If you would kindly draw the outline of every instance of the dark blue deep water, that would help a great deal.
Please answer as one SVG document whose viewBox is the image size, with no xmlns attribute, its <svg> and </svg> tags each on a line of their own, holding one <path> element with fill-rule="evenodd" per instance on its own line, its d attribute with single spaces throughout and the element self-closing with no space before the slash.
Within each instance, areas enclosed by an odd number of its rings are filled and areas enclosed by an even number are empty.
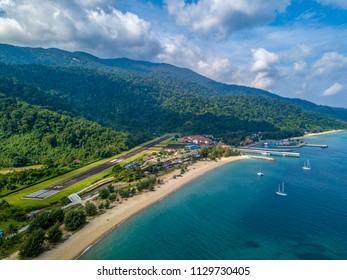
<svg viewBox="0 0 347 280">
<path fill-rule="evenodd" d="M 200 177 L 165 199 L 129 220 L 99 242 L 84 254 L 80 259 L 131 259 L 179 259 L 251 259 L 255 260 L 296 259 L 319 259 L 328 260 L 347 259 L 347 132 L 314 137 L 305 139 L 309 143 L 320 143 L 330 145 L 327 149 L 305 147 L 297 150 L 301 154 L 301 158 L 287 158 L 277 157 L 275 162 L 250 159 L 226 165 Z M 288 197 L 280 197 L 275 194 L 278 184 L 284 181 Z M 312 169 L 308 172 L 301 169 L 306 158 L 310 160 Z M 256 175 L 259 169 L 260 163 L 265 176 L 261 177 Z"/>
</svg>

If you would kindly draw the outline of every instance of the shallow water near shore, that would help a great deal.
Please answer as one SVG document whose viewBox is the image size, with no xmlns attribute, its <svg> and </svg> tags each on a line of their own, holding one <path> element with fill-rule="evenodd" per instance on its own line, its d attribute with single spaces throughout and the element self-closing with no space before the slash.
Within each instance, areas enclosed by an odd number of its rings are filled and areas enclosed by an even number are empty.
<svg viewBox="0 0 347 280">
<path fill-rule="evenodd" d="M 347 184 L 347 132 L 313 137 L 305 139 L 306 143 L 328 144 L 328 149 L 304 147 L 296 151 L 301 153 L 301 158 L 287 158 L 277 157 L 275 162 L 251 159 L 227 164 L 200 177 L 159 202 L 130 219 L 89 249 L 80 259 L 131 259 L 255 259 L 347 259 Z M 284 181 L 287 197 L 280 197 L 275 194 L 278 184 Z M 312 169 L 307 172 L 302 169 L 304 162 L 309 158 Z M 260 166 L 265 175 L 261 177 L 257 176 Z"/>
</svg>

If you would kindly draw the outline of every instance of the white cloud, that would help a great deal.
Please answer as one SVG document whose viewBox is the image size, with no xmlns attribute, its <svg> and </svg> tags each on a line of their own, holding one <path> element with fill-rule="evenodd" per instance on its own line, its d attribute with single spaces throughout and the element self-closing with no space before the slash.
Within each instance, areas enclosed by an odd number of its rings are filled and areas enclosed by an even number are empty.
<svg viewBox="0 0 347 280">
<path fill-rule="evenodd" d="M 14 6 L 14 1 L 10 0 L 0 0 L 0 8 L 2 8 L 10 6 Z"/>
<path fill-rule="evenodd" d="M 16 20 L 8 18 L 1 18 L 0 16 L 0 36 L 5 33 L 7 34 L 7 38 L 10 39 L 16 39 L 14 38 L 18 35 L 16 34 L 24 34 L 25 30 L 22 27 Z"/>
<path fill-rule="evenodd" d="M 343 86 L 342 85 L 338 83 L 334 83 L 334 84 L 325 90 L 321 95 L 322 96 L 333 96 L 340 92 L 343 88 Z"/>
<path fill-rule="evenodd" d="M 347 107 L 347 99 L 345 95 L 339 94 L 329 97 L 322 97 L 321 93 L 335 83 L 346 85 L 347 67 L 346 60 L 347 41 L 343 39 L 347 36 L 347 29 L 343 27 L 323 27 L 318 28 L 296 24 L 292 26 L 264 26 L 235 32 L 224 42 L 215 42 L 218 46 L 218 54 L 232 60 L 233 64 L 238 70 L 237 75 L 231 75 L 229 82 L 250 86 L 257 86 L 286 97 L 302 98 L 316 103 L 333 106 Z M 255 50 L 262 48 L 278 56 L 278 61 L 272 64 L 256 62 L 251 47 Z M 251 72 L 252 66 L 255 70 L 257 65 L 264 65 L 260 68 L 270 68 L 270 70 L 262 70 Z M 258 75 L 259 72 L 266 72 L 266 77 L 263 73 Z"/>
<path fill-rule="evenodd" d="M 317 74 L 321 75 L 322 74 L 330 73 L 335 71 L 342 70 L 342 69 L 347 70 L 347 57 L 340 54 L 336 52 L 327 52 L 329 53 L 324 53 L 322 57 L 318 60 L 315 62 L 313 66 Z"/>
<path fill-rule="evenodd" d="M 158 54 L 157 58 L 161 61 L 163 61 L 177 65 L 185 67 L 194 68 L 194 66 L 198 61 L 203 60 L 203 56 L 202 51 L 198 46 L 190 45 L 188 41 L 182 36 L 178 36 L 172 38 L 166 37 L 168 38 L 162 38 L 162 52 Z"/>
<path fill-rule="evenodd" d="M 252 49 L 252 53 L 254 62 L 253 63 L 251 68 L 251 72 L 255 72 L 260 71 L 269 70 L 271 69 L 271 65 L 277 62 L 278 62 L 279 58 L 277 54 L 269 52 L 263 48 L 260 48 L 256 49 Z"/>
<path fill-rule="evenodd" d="M 274 83 L 274 79 L 271 76 L 270 77 L 268 72 L 258 72 L 256 76 L 251 85 L 254 87 L 258 88 L 265 89 L 265 90 L 270 88 Z"/>
<path fill-rule="evenodd" d="M 108 0 L 99 0 L 95 1 L 87 0 L 83 0 L 67 1 L 69 0 L 55 1 L 25 0 L 16 2 L 8 0 L 2 0 L 1 6 L 6 16 L 1 18 L 0 33 L 1 42 L 27 46 L 56 47 L 72 50 L 81 50 L 88 51 L 101 56 L 126 56 L 134 58 L 153 57 L 158 51 L 160 44 L 152 33 L 150 23 L 129 12 L 124 13 L 112 7 L 107 5 Z"/>
<path fill-rule="evenodd" d="M 250 71 L 255 76 L 251 84 L 253 87 L 257 87 L 263 89 L 268 89 L 275 83 L 274 76 L 276 76 L 277 70 L 274 66 L 279 60 L 279 56 L 277 54 L 270 52 L 263 48 L 256 49 L 252 49 L 253 62 L 251 66 Z"/>
<path fill-rule="evenodd" d="M 95 7 L 102 4 L 108 4 L 112 1 L 110 0 L 73 0 L 78 6 L 85 7 Z"/>
<path fill-rule="evenodd" d="M 167 37 L 163 39 L 162 48 L 162 52 L 157 55 L 157 59 L 162 62 L 170 63 L 180 67 L 185 67 L 194 70 L 200 74 L 221 82 L 228 82 L 237 71 L 237 69 L 232 64 L 231 60 L 228 58 L 220 56 L 216 56 L 213 52 L 209 52 L 198 47 L 186 40 L 186 37 L 181 36 L 171 38 Z"/>
<path fill-rule="evenodd" d="M 306 71 L 307 63 L 303 61 L 297 61 L 299 62 L 295 62 L 293 66 L 293 69 L 295 73 L 302 73 L 305 69 Z"/>
<path fill-rule="evenodd" d="M 232 77 L 232 70 L 233 70 L 231 62 L 228 58 L 215 57 L 209 60 L 209 62 L 205 62 L 199 61 L 198 66 L 198 72 L 202 73 L 207 76 L 215 79 L 219 81 L 226 81 Z"/>
<path fill-rule="evenodd" d="M 320 3 L 320 4 L 327 5 L 332 5 L 343 9 L 347 9 L 347 1 L 345 0 L 318 0 L 316 1 Z"/>
<path fill-rule="evenodd" d="M 286 7 L 290 4 L 290 0 L 269 0 L 265 1 L 261 0 L 208 0 L 193 2 L 188 4 L 183 0 L 166 0 L 167 10 L 169 14 L 175 17 L 177 24 L 182 26 L 186 26 L 191 30 L 202 36 L 211 36 L 217 39 L 221 39 L 225 38 L 233 31 L 246 27 L 253 26 L 258 24 L 267 23 L 274 19 L 277 13 L 285 11 Z"/>
</svg>

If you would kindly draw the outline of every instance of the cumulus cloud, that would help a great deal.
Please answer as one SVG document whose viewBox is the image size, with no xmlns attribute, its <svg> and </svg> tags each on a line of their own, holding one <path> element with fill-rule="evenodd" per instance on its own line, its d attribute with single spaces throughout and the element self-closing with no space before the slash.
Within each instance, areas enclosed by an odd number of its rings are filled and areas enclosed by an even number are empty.
<svg viewBox="0 0 347 280">
<path fill-rule="evenodd" d="M 206 76 L 214 79 L 221 82 L 230 82 L 230 81 L 236 73 L 237 69 L 232 64 L 230 60 L 231 59 L 220 57 L 212 57 L 208 58 L 204 61 L 200 60 L 197 64 L 196 71 Z"/>
<path fill-rule="evenodd" d="M 317 74 L 322 75 L 320 74 L 325 74 L 333 72 L 339 70 L 347 70 L 347 57 L 343 55 L 336 52 L 327 52 L 329 53 L 324 53 L 322 57 L 318 60 L 315 62 L 313 66 Z"/>
<path fill-rule="evenodd" d="M 271 69 L 271 65 L 277 62 L 279 58 L 277 54 L 269 52 L 263 48 L 259 48 L 257 49 L 252 49 L 253 60 L 254 60 L 251 70 L 253 72 L 266 70 L 270 70 Z"/>
<path fill-rule="evenodd" d="M 321 95 L 322 96 L 333 96 L 340 92 L 343 88 L 343 86 L 342 85 L 338 83 L 334 83 L 334 84 L 325 90 Z"/>
<path fill-rule="evenodd" d="M 157 55 L 157 59 L 160 61 L 173 64 L 177 66 L 184 67 L 194 70 L 200 74 L 221 82 L 230 82 L 237 70 L 229 58 L 221 56 L 216 56 L 214 52 L 209 52 L 200 48 L 186 40 L 184 36 L 179 36 L 175 37 L 162 39 L 162 51 Z"/>
<path fill-rule="evenodd" d="M 267 23 L 274 19 L 277 13 L 285 11 L 286 7 L 290 4 L 290 0 L 226 0 L 204 0 L 194 1 L 191 3 L 187 3 L 183 0 L 165 0 L 168 13 L 174 17 L 175 17 L 177 24 L 187 27 L 198 34 L 204 36 L 211 36 L 217 39 L 221 39 L 225 38 L 233 31 L 258 24 Z"/>
<path fill-rule="evenodd" d="M 255 78 L 252 82 L 252 86 L 257 87 L 263 89 L 269 89 L 274 83 L 274 77 L 277 71 L 273 65 L 279 61 L 279 57 L 277 54 L 270 52 L 263 48 L 259 48 L 257 49 L 252 49 L 253 62 L 250 69 L 251 73 L 255 74 Z"/>
<path fill-rule="evenodd" d="M 1 18 L 0 16 L 0 36 L 5 33 L 7 34 L 7 39 L 14 40 L 16 39 L 16 35 L 19 34 L 23 34 L 25 31 L 22 27 L 16 20 L 7 18 Z"/>
<path fill-rule="evenodd" d="M 318 3 L 325 5 L 332 5 L 336 7 L 342 8 L 343 9 L 347 9 L 347 4 L 346 0 L 317 0 Z"/>
<path fill-rule="evenodd" d="M 85 50 L 101 56 L 126 56 L 137 58 L 145 56 L 148 58 L 155 55 L 160 47 L 159 43 L 152 32 L 150 23 L 129 12 L 124 13 L 108 5 L 109 0 L 99 0 L 95 1 L 87 0 L 78 0 L 70 1 L 66 0 L 58 1 L 49 0 L 45 1 L 33 0 L 14 1 L 8 0 L 1 0 L 0 7 L 4 12 L 5 16 L 0 18 L 0 37 L 3 42 L 21 45 L 31 46 L 58 47 L 73 50 Z"/>
<path fill-rule="evenodd" d="M 270 76 L 268 72 L 258 72 L 256 76 L 252 83 L 252 86 L 258 88 L 265 89 L 269 89 L 274 83 L 274 79 Z"/>
<path fill-rule="evenodd" d="M 157 55 L 157 57 L 160 61 L 164 61 L 168 63 L 172 63 L 173 64 L 191 68 L 195 65 L 197 61 L 201 60 L 203 56 L 202 50 L 198 46 L 190 45 L 183 36 L 171 37 L 162 38 L 162 52 Z"/>
</svg>

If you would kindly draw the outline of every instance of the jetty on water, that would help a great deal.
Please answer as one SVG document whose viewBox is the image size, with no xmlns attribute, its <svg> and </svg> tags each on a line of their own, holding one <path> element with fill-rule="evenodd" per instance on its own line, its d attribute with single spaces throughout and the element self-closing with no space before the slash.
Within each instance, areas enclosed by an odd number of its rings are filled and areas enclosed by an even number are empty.
<svg viewBox="0 0 347 280">
<path fill-rule="evenodd" d="M 268 150 L 262 149 L 258 149 L 240 148 L 234 148 L 234 150 L 240 151 L 240 152 L 253 154 L 264 155 L 266 152 L 266 155 L 276 156 L 293 157 L 300 157 L 300 153 L 296 153 L 288 151 L 277 151 L 273 149 L 266 149 Z"/>
<path fill-rule="evenodd" d="M 307 147 L 315 147 L 324 148 L 328 148 L 328 145 L 324 144 L 309 144 L 305 143 L 304 145 Z"/>
</svg>

